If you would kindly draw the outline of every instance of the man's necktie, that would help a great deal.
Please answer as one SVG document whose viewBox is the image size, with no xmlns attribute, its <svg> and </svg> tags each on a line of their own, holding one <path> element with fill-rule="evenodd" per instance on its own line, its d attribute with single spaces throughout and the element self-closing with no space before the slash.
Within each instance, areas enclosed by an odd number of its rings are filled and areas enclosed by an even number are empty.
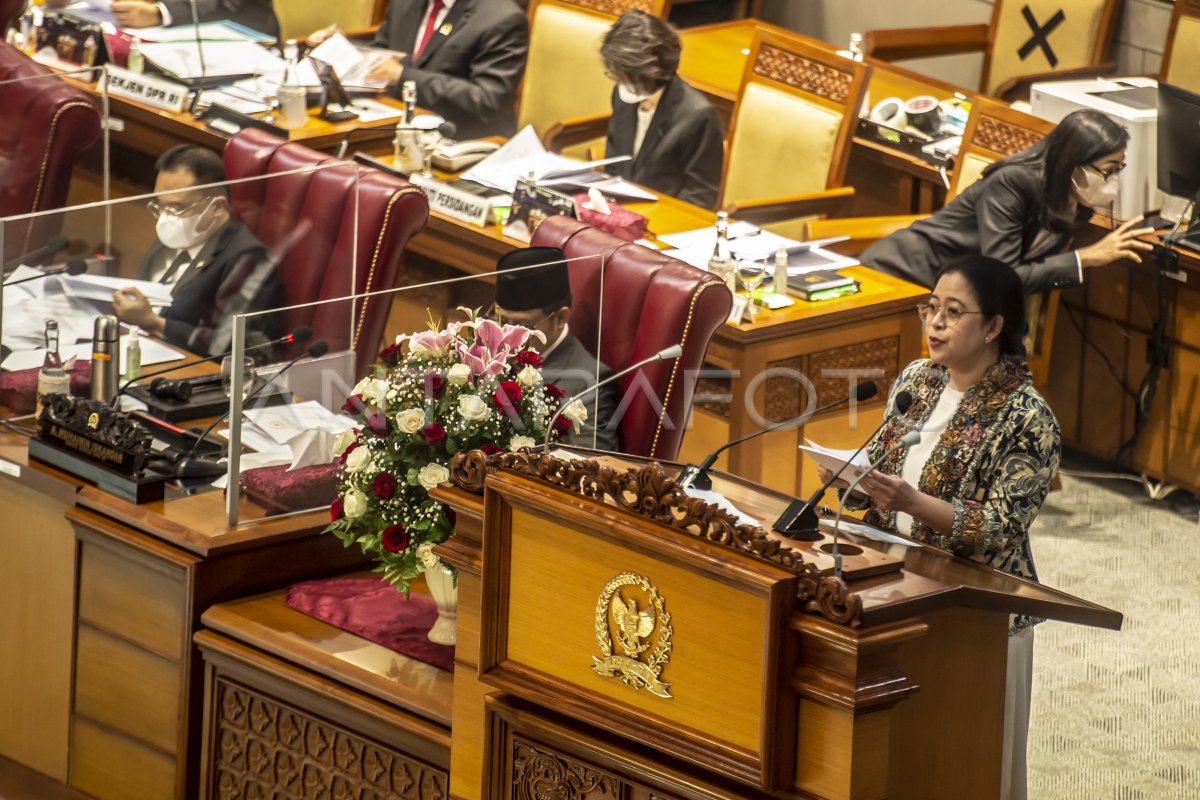
<svg viewBox="0 0 1200 800">
<path fill-rule="evenodd" d="M 437 26 L 437 20 L 444 8 L 444 4 L 443 0 L 432 0 L 427 20 L 417 47 L 413 55 L 412 61 L 415 62 L 419 57 L 429 42 Z"/>
<path fill-rule="evenodd" d="M 163 274 L 159 282 L 163 284 L 171 284 L 176 280 L 183 268 L 189 264 L 191 260 L 189 253 L 185 250 L 181 250 L 170 264 L 167 269 Z"/>
</svg>

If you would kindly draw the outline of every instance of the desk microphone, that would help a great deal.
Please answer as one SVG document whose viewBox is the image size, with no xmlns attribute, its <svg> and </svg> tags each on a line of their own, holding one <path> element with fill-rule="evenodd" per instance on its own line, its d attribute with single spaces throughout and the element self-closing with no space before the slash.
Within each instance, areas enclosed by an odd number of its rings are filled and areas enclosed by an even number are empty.
<svg viewBox="0 0 1200 800">
<path fill-rule="evenodd" d="M 5 282 L 4 287 L 6 288 L 60 274 L 66 274 L 72 276 L 76 276 L 85 273 L 87 269 L 87 264 L 82 260 L 77 259 L 68 262 L 64 265 L 41 271 L 40 274 L 30 276 L 13 281 Z"/>
<path fill-rule="evenodd" d="M 194 116 L 198 116 L 196 110 L 203 88 L 207 81 L 206 66 L 203 51 L 199 17 L 197 5 L 197 0 L 190 0 L 189 4 L 193 23 L 195 44 L 196 44 L 200 70 L 200 80 L 188 111 Z"/>
<path fill-rule="evenodd" d="M 52 237 L 43 245 L 19 256 L 4 262 L 2 267 L 6 271 L 12 267 L 18 266 L 23 263 L 65 250 L 69 247 L 70 241 L 66 236 L 57 235 Z"/>
<path fill-rule="evenodd" d="M 224 413 L 210 424 L 199 436 L 183 458 L 177 462 L 175 476 L 183 478 L 215 477 L 224 473 L 225 469 L 220 463 L 192 457 L 196 450 L 214 428 L 230 415 L 227 408 Z M 306 357 L 315 359 L 323 356 L 329 351 L 329 344 L 324 340 L 317 340 L 310 345 L 305 352 L 288 362 L 272 377 L 248 395 L 243 402 L 243 407 L 276 381 L 300 360 Z"/>
<path fill-rule="evenodd" d="M 711 487 L 711 479 L 707 473 L 722 452 L 736 445 L 773 431 L 803 423 L 815 415 L 832 409 L 852 399 L 860 402 L 873 398 L 879 389 L 874 381 L 870 380 L 857 384 L 852 393 L 834 402 L 825 405 L 810 412 L 806 412 L 798 416 L 763 428 L 748 435 L 724 444 L 708 455 L 699 466 L 686 465 L 677 483 L 684 489 L 694 486 L 698 489 L 708 491 Z"/>
<path fill-rule="evenodd" d="M 120 396 L 124 394 L 134 382 L 157 377 L 178 370 L 204 363 L 218 361 L 232 354 L 231 350 L 216 355 L 199 358 L 147 373 L 141 374 L 127 380 L 120 386 L 112 402 L 114 406 Z M 306 342 L 313 336 L 310 326 L 302 325 L 296 327 L 288 335 L 263 343 L 246 347 L 245 352 L 250 352 L 275 346 Z"/>
<path fill-rule="evenodd" d="M 793 501 L 773 525 L 773 529 L 778 531 L 791 538 L 807 537 L 813 540 L 819 538 L 818 530 L 819 521 L 816 512 L 816 507 L 824 494 L 865 447 L 879 432 L 890 418 L 885 416 L 884 420 L 847 460 L 804 502 L 797 500 Z M 909 391 L 900 391 L 894 398 L 893 405 L 898 415 L 902 416 L 908 411 L 913 399 Z"/>
<path fill-rule="evenodd" d="M 542 447 L 542 452 L 548 452 L 550 438 L 553 432 L 555 422 L 569 405 L 589 394 L 593 393 L 601 387 L 618 379 L 646 365 L 656 361 L 676 359 L 682 355 L 682 347 L 677 344 L 663 349 L 653 355 L 638 362 L 590 386 L 570 397 L 560 404 L 555 412 L 548 422 L 544 441 Z"/>
<path fill-rule="evenodd" d="M 910 448 L 920 442 L 920 431 L 913 430 L 906 433 L 853 481 L 843 495 L 839 503 L 833 527 L 832 553 L 835 564 L 834 568 L 835 574 L 838 578 L 842 578 L 842 557 L 838 549 L 838 536 L 840 523 L 845 504 L 850 495 L 859 484 L 863 478 L 875 471 L 886 458 L 898 450 Z"/>
</svg>

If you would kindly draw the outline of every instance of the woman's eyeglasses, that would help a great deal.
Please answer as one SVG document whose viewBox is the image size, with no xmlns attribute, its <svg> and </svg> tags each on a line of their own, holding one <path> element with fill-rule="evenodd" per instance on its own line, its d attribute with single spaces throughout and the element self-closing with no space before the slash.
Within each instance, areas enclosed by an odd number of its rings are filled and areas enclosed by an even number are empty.
<svg viewBox="0 0 1200 800">
<path fill-rule="evenodd" d="M 1086 165 L 1100 175 L 1104 180 L 1108 180 L 1113 176 L 1118 174 L 1125 169 L 1128 165 L 1123 162 L 1113 168 L 1106 170 L 1100 168 L 1090 163 Z"/>
<path fill-rule="evenodd" d="M 944 306 L 931 303 L 919 303 L 916 307 L 918 315 L 925 324 L 932 324 L 940 315 L 946 327 L 951 328 L 956 326 L 961 320 L 964 315 L 973 314 L 983 314 L 983 311 L 967 311 L 954 306 Z"/>
</svg>

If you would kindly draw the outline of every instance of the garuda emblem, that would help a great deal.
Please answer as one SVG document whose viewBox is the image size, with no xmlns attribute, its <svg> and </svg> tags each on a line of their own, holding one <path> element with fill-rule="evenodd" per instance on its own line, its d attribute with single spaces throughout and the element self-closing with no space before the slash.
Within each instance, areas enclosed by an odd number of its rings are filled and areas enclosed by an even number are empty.
<svg viewBox="0 0 1200 800">
<path fill-rule="evenodd" d="M 636 689 L 645 689 L 662 698 L 670 698 L 669 685 L 660 680 L 662 670 L 670 657 L 672 629 L 663 598 L 647 578 L 629 573 L 622 573 L 609 580 L 601 592 L 596 606 L 595 625 L 598 646 L 602 655 L 593 658 L 592 670 L 603 676 L 613 677 Z"/>
</svg>

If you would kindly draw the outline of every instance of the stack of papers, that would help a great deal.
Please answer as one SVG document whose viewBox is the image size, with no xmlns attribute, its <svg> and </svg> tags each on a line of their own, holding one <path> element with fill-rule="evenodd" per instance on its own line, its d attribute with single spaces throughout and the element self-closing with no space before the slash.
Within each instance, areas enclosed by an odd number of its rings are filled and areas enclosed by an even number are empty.
<svg viewBox="0 0 1200 800">
<path fill-rule="evenodd" d="M 840 476 L 849 482 L 853 480 L 870 467 L 870 462 L 864 452 L 855 453 L 854 449 L 841 449 L 827 448 L 806 439 L 806 444 L 798 447 L 823 467 L 835 473 L 845 467 Z"/>
<path fill-rule="evenodd" d="M 747 222 L 735 221 L 729 224 L 728 235 L 731 255 L 737 260 L 766 261 L 768 281 L 774 273 L 774 254 L 781 247 L 788 252 L 788 276 L 796 276 L 819 270 L 834 270 L 858 264 L 856 259 L 825 249 L 824 245 L 849 238 L 841 237 L 804 242 L 781 236 Z M 706 268 L 715 248 L 717 236 L 715 226 L 685 232 L 660 236 L 658 242 L 668 245 L 668 255 L 700 268 Z"/>
<path fill-rule="evenodd" d="M 308 53 L 311 57 L 330 65 L 340 82 L 348 89 L 385 89 L 387 85 L 386 79 L 379 77 L 370 77 L 378 66 L 392 59 L 403 59 L 404 53 L 381 48 L 358 47 L 340 33 L 336 33 Z"/>
</svg>

